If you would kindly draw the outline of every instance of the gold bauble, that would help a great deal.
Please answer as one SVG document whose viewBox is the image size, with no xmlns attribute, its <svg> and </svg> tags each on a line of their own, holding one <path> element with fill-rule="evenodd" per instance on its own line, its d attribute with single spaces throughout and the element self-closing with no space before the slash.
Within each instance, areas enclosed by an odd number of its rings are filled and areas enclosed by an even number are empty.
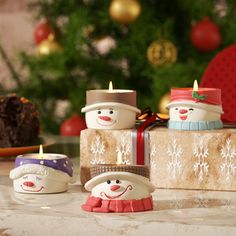
<svg viewBox="0 0 236 236">
<path fill-rule="evenodd" d="M 158 105 L 158 109 L 160 113 L 168 114 L 168 112 L 169 112 L 167 108 L 166 108 L 170 101 L 170 94 L 168 93 L 163 96 L 162 97 L 160 100 L 159 104 Z"/>
<path fill-rule="evenodd" d="M 112 0 L 111 5 L 110 3 L 109 13 L 112 19 L 117 22 L 120 23 L 126 24 L 131 23 L 136 20 L 139 15 L 140 15 L 141 10 L 141 6 L 138 0 Z"/>
<path fill-rule="evenodd" d="M 62 48 L 54 39 L 54 35 L 49 35 L 48 39 L 44 40 L 37 46 L 36 51 L 37 55 L 41 56 L 48 55 L 52 53 L 57 53 L 62 52 L 63 49 Z"/>
<path fill-rule="evenodd" d="M 154 66 L 162 66 L 168 64 L 170 64 L 176 62 L 177 58 L 177 50 L 175 45 L 171 42 L 166 40 L 161 40 L 163 41 L 155 41 L 148 47 L 147 54 L 148 61 Z"/>
</svg>

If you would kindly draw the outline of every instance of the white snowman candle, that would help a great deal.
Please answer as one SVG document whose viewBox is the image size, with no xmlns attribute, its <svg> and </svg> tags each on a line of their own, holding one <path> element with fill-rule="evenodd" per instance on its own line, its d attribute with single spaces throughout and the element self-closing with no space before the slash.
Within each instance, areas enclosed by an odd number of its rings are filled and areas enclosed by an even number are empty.
<svg viewBox="0 0 236 236">
<path fill-rule="evenodd" d="M 68 183 L 74 182 L 73 173 L 73 168 L 71 160 L 65 155 L 57 154 L 45 153 L 44 155 L 42 151 L 38 154 L 28 154 L 17 156 L 15 163 L 15 168 L 10 171 L 10 177 L 13 181 L 13 186 L 15 191 L 21 193 L 41 194 L 44 193 L 54 193 L 63 192 L 67 191 L 68 187 Z"/>
<path fill-rule="evenodd" d="M 140 110 L 136 106 L 136 92 L 132 90 L 113 89 L 111 81 L 108 90 L 90 90 L 86 92 L 86 100 L 87 104 L 83 109 L 82 107 L 82 112 L 85 112 L 86 123 L 88 128 L 97 129 L 126 129 L 134 127 L 136 119 L 136 114 L 140 113 Z"/>
<path fill-rule="evenodd" d="M 153 203 L 151 194 L 155 188 L 150 182 L 146 176 L 143 171 L 142 166 L 111 166 L 107 165 L 108 169 L 101 165 L 94 167 L 100 170 L 97 171 L 97 175 L 87 182 L 85 185 L 86 190 L 91 191 L 91 194 L 84 205 L 82 205 L 82 209 L 86 211 L 95 212 L 101 212 L 105 213 L 114 212 L 135 212 L 153 210 Z"/>
<path fill-rule="evenodd" d="M 197 81 L 195 81 L 193 89 L 189 88 L 175 88 L 171 89 L 171 101 L 168 105 L 169 111 L 169 117 L 168 128 L 172 129 L 181 130 L 203 130 L 218 129 L 223 127 L 221 120 L 221 114 L 223 113 L 221 101 L 221 90 L 214 88 L 198 88 Z"/>
</svg>

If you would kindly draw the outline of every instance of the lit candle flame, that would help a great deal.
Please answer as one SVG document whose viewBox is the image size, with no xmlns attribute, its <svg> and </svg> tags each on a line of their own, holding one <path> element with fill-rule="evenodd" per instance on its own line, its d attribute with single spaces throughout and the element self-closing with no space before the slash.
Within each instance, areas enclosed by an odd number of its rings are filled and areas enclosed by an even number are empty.
<svg viewBox="0 0 236 236">
<path fill-rule="evenodd" d="M 193 91 L 198 91 L 198 83 L 196 79 L 194 82 L 193 89 Z"/>
<path fill-rule="evenodd" d="M 122 154 L 119 150 L 118 152 L 117 159 L 116 163 L 117 165 L 122 164 Z"/>
<path fill-rule="evenodd" d="M 44 157 L 43 150 L 43 146 L 41 145 L 40 144 L 39 152 L 39 156 L 42 160 Z"/>
<path fill-rule="evenodd" d="M 113 89 L 113 85 L 111 80 L 109 83 L 109 91 L 112 91 Z"/>
</svg>

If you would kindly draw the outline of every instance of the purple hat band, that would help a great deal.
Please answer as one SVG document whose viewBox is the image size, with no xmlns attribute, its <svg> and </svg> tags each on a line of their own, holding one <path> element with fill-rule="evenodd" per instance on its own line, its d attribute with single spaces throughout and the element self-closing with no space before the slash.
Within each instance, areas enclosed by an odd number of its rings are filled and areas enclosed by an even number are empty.
<svg viewBox="0 0 236 236">
<path fill-rule="evenodd" d="M 55 158 L 50 159 L 38 158 L 33 158 L 33 154 L 31 158 L 29 153 L 28 155 L 21 155 L 16 158 L 15 163 L 15 167 L 17 167 L 28 164 L 36 164 L 45 166 L 61 171 L 66 173 L 70 176 L 72 177 L 73 173 L 73 165 L 71 161 L 67 156 L 61 155 L 55 155 Z M 49 153 L 48 155 L 50 155 Z"/>
</svg>

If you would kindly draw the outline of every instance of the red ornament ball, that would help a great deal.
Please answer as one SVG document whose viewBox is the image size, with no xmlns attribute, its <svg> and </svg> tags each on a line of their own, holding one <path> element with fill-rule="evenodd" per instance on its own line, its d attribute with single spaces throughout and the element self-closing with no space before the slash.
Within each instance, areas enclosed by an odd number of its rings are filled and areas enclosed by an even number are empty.
<svg viewBox="0 0 236 236">
<path fill-rule="evenodd" d="M 236 105 L 235 101 L 236 93 L 236 79 L 235 81 L 236 75 L 236 44 L 234 44 L 224 49 L 215 56 L 212 60 L 207 67 L 206 71 L 205 71 L 201 80 L 200 86 L 203 87 L 213 88 L 217 88 L 221 89 L 222 99 L 222 104 L 224 113 L 221 118 L 223 122 L 230 123 L 236 123 Z"/>
<path fill-rule="evenodd" d="M 44 22 L 39 24 L 38 24 L 35 29 L 34 34 L 34 38 L 35 42 L 37 45 L 41 43 L 44 40 L 49 38 L 47 37 L 51 34 L 54 35 L 55 33 L 53 29 L 48 23 L 49 22 Z"/>
<path fill-rule="evenodd" d="M 219 27 L 214 23 L 215 22 L 210 21 L 208 17 L 206 17 L 201 21 L 200 21 L 193 26 L 190 33 L 190 36 L 192 44 L 200 51 L 205 52 L 209 52 L 214 50 L 218 47 L 221 42 L 222 39 Z"/>
<path fill-rule="evenodd" d="M 63 136 L 79 136 L 81 131 L 82 130 L 87 128 L 85 120 L 81 116 L 77 115 L 73 115 L 73 116 L 67 119 L 61 124 L 60 129 L 60 134 Z"/>
</svg>

